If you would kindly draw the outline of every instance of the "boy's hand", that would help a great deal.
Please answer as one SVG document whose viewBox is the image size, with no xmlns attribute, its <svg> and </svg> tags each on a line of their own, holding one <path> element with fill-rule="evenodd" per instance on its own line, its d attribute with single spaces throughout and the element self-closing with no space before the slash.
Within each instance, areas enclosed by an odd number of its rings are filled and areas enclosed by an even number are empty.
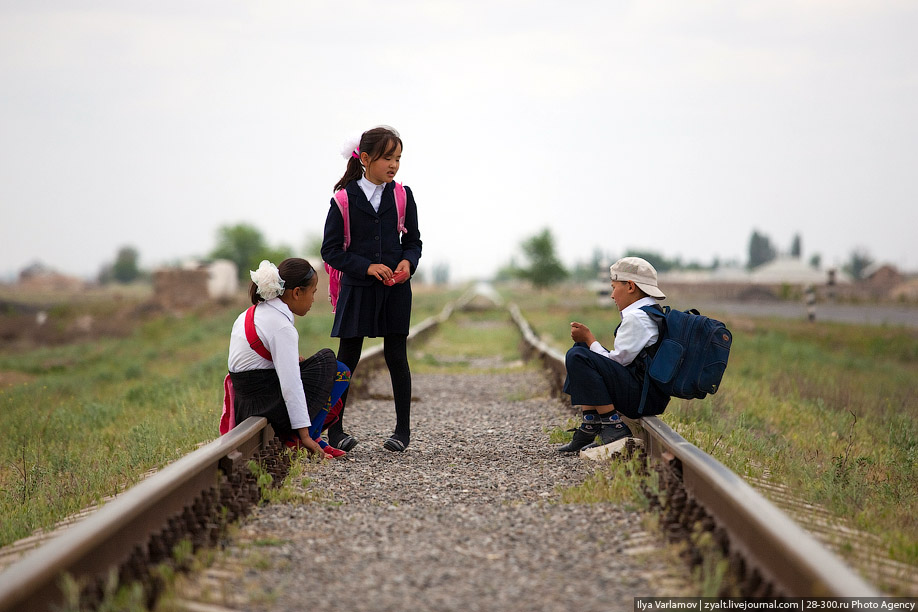
<svg viewBox="0 0 918 612">
<path fill-rule="evenodd" d="M 588 327 L 578 322 L 571 322 L 571 338 L 576 342 L 582 342 L 589 346 L 597 340 Z"/>
</svg>

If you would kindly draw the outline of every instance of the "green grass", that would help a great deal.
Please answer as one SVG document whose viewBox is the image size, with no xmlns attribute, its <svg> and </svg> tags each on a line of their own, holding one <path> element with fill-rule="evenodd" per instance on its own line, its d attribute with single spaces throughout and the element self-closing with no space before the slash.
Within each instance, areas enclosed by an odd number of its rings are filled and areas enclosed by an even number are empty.
<svg viewBox="0 0 918 612">
<path fill-rule="evenodd" d="M 722 316 L 705 312 L 724 321 L 735 335 L 729 366 L 719 392 L 702 400 L 672 400 L 662 418 L 676 431 L 741 475 L 770 478 L 789 487 L 801 499 L 824 506 L 840 517 L 853 521 L 858 529 L 881 536 L 890 559 L 918 565 L 918 383 L 918 331 L 913 329 Z M 573 291 L 549 293 L 505 292 L 507 298 L 518 303 L 536 332 L 561 352 L 570 346 L 569 321 L 577 320 L 588 325 L 607 348 L 612 346 L 612 334 L 621 317 L 616 309 L 597 307 L 595 297 Z M 689 308 L 691 304 L 674 303 L 673 308 Z"/>
<path fill-rule="evenodd" d="M 0 428 L 4 432 L 0 449 L 0 547 L 36 531 L 53 527 L 57 522 L 137 483 L 144 474 L 184 455 L 217 436 L 230 329 L 236 317 L 248 304 L 243 300 L 235 304 L 176 315 L 163 314 L 133 319 L 123 337 L 99 336 L 69 344 L 30 349 L 0 348 Z M 111 292 L 87 295 L 84 291 L 67 299 L 62 295 L 7 296 L 23 303 L 50 304 L 69 320 L 91 312 L 97 319 L 114 318 L 137 307 L 150 293 L 134 287 L 127 298 L 114 298 Z M 338 341 L 329 337 L 333 316 L 323 290 L 308 316 L 296 319 L 302 355 L 309 355 L 326 346 L 336 350 Z M 448 302 L 458 297 L 463 290 L 420 290 L 415 291 L 412 313 L 413 324 L 439 313 Z"/>
<path fill-rule="evenodd" d="M 35 350 L 0 351 L 0 372 L 17 374 L 27 382 L 0 387 L 0 427 L 4 432 L 0 450 L 0 545 L 6 545 L 41 528 L 49 528 L 62 519 L 138 482 L 144 473 L 176 459 L 217 436 L 230 328 L 245 302 L 182 315 L 161 315 L 141 323 L 125 338 L 106 338 Z M 323 347 L 337 348 L 337 341 L 328 337 L 333 315 L 324 302 L 305 318 L 297 318 L 302 354 L 308 355 Z"/>
<path fill-rule="evenodd" d="M 430 372 L 445 373 L 481 373 L 519 369 L 525 365 L 520 362 L 518 346 L 520 336 L 505 310 L 496 309 L 487 311 L 465 312 L 454 312 L 450 319 L 439 327 L 437 331 L 426 338 L 419 345 L 411 347 L 412 355 L 411 367 L 413 372 L 422 373 Z"/>
</svg>

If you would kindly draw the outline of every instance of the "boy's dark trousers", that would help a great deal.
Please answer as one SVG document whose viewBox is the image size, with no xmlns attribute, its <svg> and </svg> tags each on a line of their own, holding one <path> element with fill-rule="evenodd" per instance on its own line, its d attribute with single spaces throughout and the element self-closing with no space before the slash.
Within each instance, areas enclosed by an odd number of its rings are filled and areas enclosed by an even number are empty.
<svg viewBox="0 0 918 612">
<path fill-rule="evenodd" d="M 585 343 L 578 342 L 567 352 L 565 360 L 567 375 L 562 391 L 570 395 L 572 405 L 591 406 L 613 405 L 617 412 L 629 418 L 636 419 L 646 416 L 660 414 L 665 410 L 669 397 L 661 392 L 651 383 L 643 412 L 638 414 L 643 386 L 643 375 L 638 369 L 635 362 L 628 366 L 624 366 L 598 353 L 591 351 Z"/>
</svg>

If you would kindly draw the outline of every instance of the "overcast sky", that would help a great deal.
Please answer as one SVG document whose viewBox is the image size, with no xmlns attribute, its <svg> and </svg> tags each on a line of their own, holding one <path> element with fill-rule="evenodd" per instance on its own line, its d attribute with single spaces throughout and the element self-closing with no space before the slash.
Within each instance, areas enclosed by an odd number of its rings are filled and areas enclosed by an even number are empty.
<svg viewBox="0 0 918 612">
<path fill-rule="evenodd" d="M 801 234 L 805 259 L 820 253 L 824 265 L 843 264 L 855 248 L 910 270 L 918 270 L 918 117 L 918 3 L 912 0 L 620 1 L 547 2 L 527 0 L 254 1 L 212 0 L 96 1 L 0 0 L 0 279 L 37 260 L 66 273 L 91 277 L 126 244 L 137 248 L 144 268 L 211 252 L 219 226 L 245 222 L 258 227 L 271 244 L 290 244 L 300 255 L 310 236 L 320 236 L 333 186 L 345 169 L 339 149 L 348 137 L 381 123 L 397 127 L 406 143 L 398 179 L 414 189 L 425 248 L 421 265 L 449 264 L 453 278 L 487 277 L 516 254 L 521 241 L 549 226 L 565 264 L 588 259 L 596 248 L 616 256 L 633 247 L 691 261 L 746 260 L 753 229 L 768 236 L 779 250 L 789 250 L 794 234 Z"/>
</svg>

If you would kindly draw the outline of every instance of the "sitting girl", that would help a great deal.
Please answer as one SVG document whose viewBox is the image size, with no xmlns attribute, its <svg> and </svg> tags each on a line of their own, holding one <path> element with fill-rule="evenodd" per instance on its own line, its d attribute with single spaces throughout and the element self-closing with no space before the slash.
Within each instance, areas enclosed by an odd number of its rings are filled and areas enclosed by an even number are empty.
<svg viewBox="0 0 918 612">
<path fill-rule="evenodd" d="M 264 416 L 279 437 L 288 447 L 304 448 L 325 458 L 341 457 L 346 453 L 327 445 L 320 437 L 321 431 L 337 419 L 336 410 L 340 412 L 339 398 L 349 383 L 350 371 L 335 358 L 335 353 L 326 347 L 307 359 L 299 356 L 297 331 L 294 325 L 294 315 L 305 316 L 313 304 L 318 282 L 316 271 L 305 259 L 288 258 L 277 267 L 267 261 L 262 261 L 257 271 L 250 272 L 253 281 L 249 291 L 253 306 L 239 315 L 234 324 L 230 340 L 228 364 L 229 374 L 225 382 L 226 396 L 220 430 L 222 435 L 250 416 Z"/>
</svg>

